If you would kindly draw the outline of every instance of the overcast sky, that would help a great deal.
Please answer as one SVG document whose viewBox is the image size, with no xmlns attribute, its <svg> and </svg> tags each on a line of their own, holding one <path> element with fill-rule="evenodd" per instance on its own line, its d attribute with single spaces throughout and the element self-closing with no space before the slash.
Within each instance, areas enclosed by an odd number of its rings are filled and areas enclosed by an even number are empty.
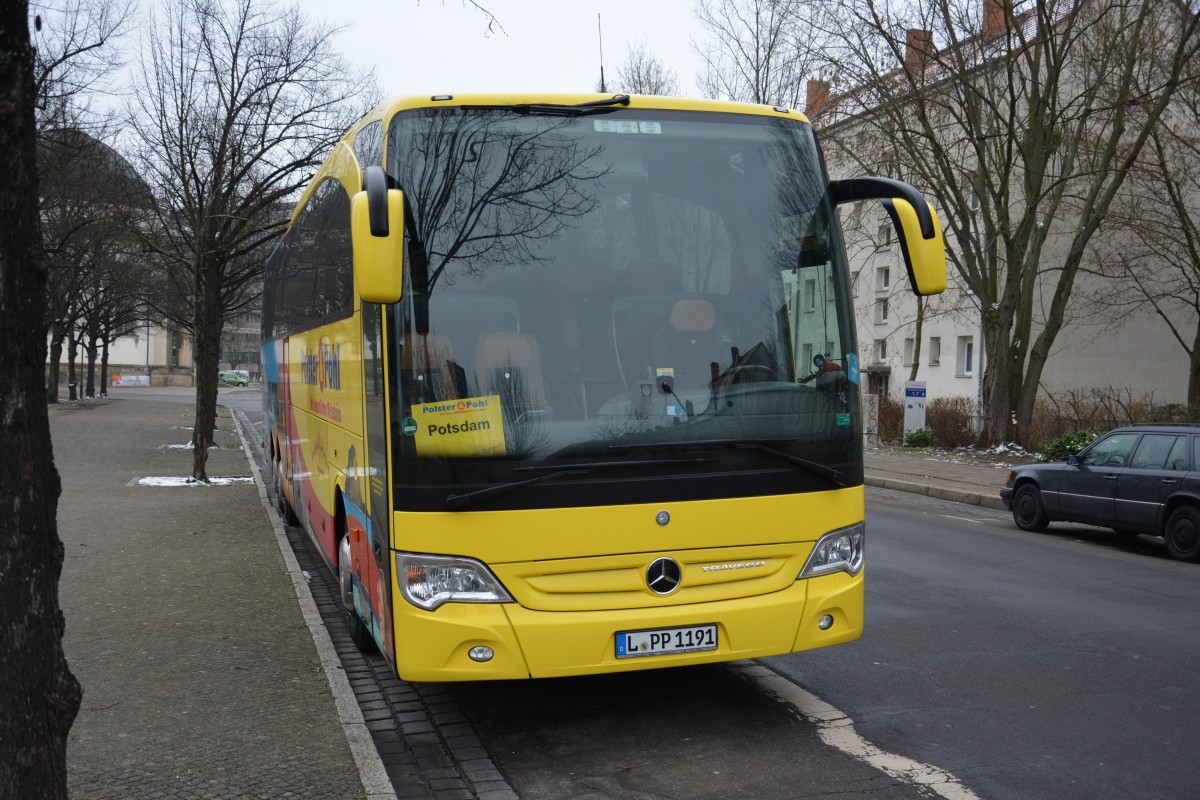
<svg viewBox="0 0 1200 800">
<path fill-rule="evenodd" d="M 361 67 L 375 67 L 384 97 L 418 94 L 519 91 L 594 91 L 599 77 L 600 50 L 596 14 L 601 14 L 605 76 L 611 81 L 627 56 L 627 45 L 644 37 L 651 53 L 673 69 L 685 95 L 695 95 L 698 63 L 690 42 L 704 35 L 693 14 L 695 0 L 477 0 L 496 16 L 504 31 L 488 32 L 486 17 L 465 0 L 303 0 L 300 5 L 307 15 L 347 26 L 338 39 L 339 49 Z"/>
</svg>

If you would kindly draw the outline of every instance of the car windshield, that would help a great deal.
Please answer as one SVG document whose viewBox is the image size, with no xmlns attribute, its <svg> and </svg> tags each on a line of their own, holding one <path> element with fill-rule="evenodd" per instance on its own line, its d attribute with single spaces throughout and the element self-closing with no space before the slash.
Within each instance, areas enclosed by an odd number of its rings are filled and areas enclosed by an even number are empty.
<svg viewBox="0 0 1200 800">
<path fill-rule="evenodd" d="M 757 464 L 805 473 L 802 462 L 833 467 L 807 471 L 822 488 L 857 458 L 853 437 L 858 429 L 857 367 L 843 249 L 812 131 L 806 123 L 769 117 L 626 109 L 580 118 L 530 116 L 494 108 L 449 108 L 397 114 L 389 138 L 388 170 L 406 195 L 405 297 L 392 313 L 395 436 L 398 480 L 405 482 L 484 483 L 519 479 L 511 470 L 621 457 L 630 463 L 660 463 L 687 450 L 710 452 L 705 458 L 671 458 L 671 474 L 728 470 Z"/>
</svg>

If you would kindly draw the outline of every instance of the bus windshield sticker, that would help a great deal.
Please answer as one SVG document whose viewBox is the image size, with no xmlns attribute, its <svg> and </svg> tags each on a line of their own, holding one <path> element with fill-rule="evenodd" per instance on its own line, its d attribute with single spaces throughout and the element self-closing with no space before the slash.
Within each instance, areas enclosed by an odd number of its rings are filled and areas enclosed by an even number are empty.
<svg viewBox="0 0 1200 800">
<path fill-rule="evenodd" d="M 416 424 L 414 436 L 418 454 L 422 456 L 501 456 L 507 454 L 500 395 L 491 395 L 430 403 L 412 405 L 410 413 Z"/>
</svg>

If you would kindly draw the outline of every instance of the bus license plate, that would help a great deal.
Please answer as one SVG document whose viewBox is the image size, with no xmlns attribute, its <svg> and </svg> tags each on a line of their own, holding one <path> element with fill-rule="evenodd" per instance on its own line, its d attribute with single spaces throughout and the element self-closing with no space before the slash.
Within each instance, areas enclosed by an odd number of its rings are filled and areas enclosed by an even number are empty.
<svg viewBox="0 0 1200 800">
<path fill-rule="evenodd" d="M 616 633 L 616 657 L 625 658 L 714 650 L 718 647 L 717 624 L 707 624 L 698 626 L 623 632 Z"/>
</svg>

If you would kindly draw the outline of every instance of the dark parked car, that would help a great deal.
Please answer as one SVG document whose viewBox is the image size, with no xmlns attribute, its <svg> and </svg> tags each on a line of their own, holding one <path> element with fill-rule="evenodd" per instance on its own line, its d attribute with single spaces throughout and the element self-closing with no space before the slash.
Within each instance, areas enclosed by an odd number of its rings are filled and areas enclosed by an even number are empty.
<svg viewBox="0 0 1200 800">
<path fill-rule="evenodd" d="M 1013 468 L 1000 495 L 1020 529 L 1043 532 L 1052 521 L 1077 522 L 1107 527 L 1131 535 L 1146 533 L 1163 536 L 1172 557 L 1187 561 L 1200 561 L 1200 425 L 1139 424 L 1113 430 L 1064 463 L 1030 465 Z"/>
</svg>

